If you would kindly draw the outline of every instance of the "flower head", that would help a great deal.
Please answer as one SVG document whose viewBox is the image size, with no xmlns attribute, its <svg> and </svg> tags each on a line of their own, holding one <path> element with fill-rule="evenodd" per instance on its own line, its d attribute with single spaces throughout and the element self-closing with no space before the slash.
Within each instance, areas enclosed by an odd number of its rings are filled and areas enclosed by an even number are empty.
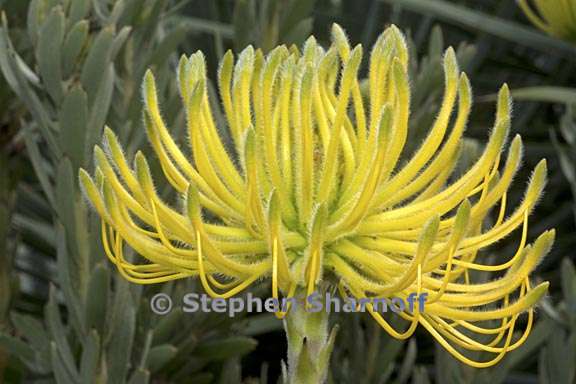
<svg viewBox="0 0 576 384">
<path fill-rule="evenodd" d="M 570 41 L 576 42 L 576 0 L 518 0 L 518 4 L 530 21 L 538 28 L 553 36 Z"/>
<path fill-rule="evenodd" d="M 407 158 L 402 150 L 409 137 L 410 97 L 407 47 L 402 33 L 394 26 L 387 28 L 374 45 L 369 61 L 368 97 L 362 94 L 357 76 L 364 52 L 361 46 L 351 47 L 341 27 L 333 26 L 333 43 L 326 51 L 311 37 L 300 52 L 296 47 L 278 47 L 266 55 L 248 46 L 235 62 L 231 52 L 226 53 L 219 69 L 219 92 L 232 142 L 229 146 L 219 132 L 208 95 L 204 56 L 199 52 L 181 59 L 178 71 L 180 91 L 187 118 L 190 153 L 176 144 L 162 118 L 153 75 L 148 71 L 143 82 L 144 125 L 165 177 L 182 199 L 181 207 L 170 206 L 158 195 L 146 158 L 138 151 L 131 168 L 113 132 L 106 128 L 103 147 L 95 147 L 96 167 L 94 179 L 82 169 L 79 176 L 86 195 L 102 219 L 102 235 L 106 253 L 124 277 L 142 285 L 198 275 L 206 291 L 214 296 L 231 297 L 259 279 L 271 277 L 273 296 L 292 295 L 298 288 L 311 294 L 320 280 L 338 285 L 343 294 L 357 297 L 406 297 L 413 292 L 429 294 L 425 313 L 415 309 L 400 314 L 409 324 L 405 331 L 397 331 L 369 304 L 367 308 L 375 319 L 395 338 L 408 338 L 420 323 L 450 352 L 468 364 L 480 367 L 492 365 L 526 339 L 533 320 L 533 306 L 547 290 L 548 282 L 532 287 L 528 277 L 553 243 L 554 231 L 547 231 L 527 246 L 528 216 L 543 191 L 547 169 L 544 160 L 536 166 L 521 203 L 507 216 L 506 193 L 521 162 L 522 140 L 516 135 L 507 149 L 506 161 L 501 162 L 510 123 L 510 97 L 506 85 L 500 90 L 495 123 L 481 157 L 462 175 L 453 174 L 473 99 L 468 78 L 459 71 L 454 51 L 448 48 L 444 58 L 445 91 L 438 115 L 420 147 Z M 518 229 L 523 233 L 516 252 L 495 266 L 477 262 L 478 253 Z M 491 360 L 479 363 L 463 355 L 459 348 L 493 354 Z M 528 328 L 519 339 L 512 338 L 519 317 L 526 312 Z M 474 270 L 493 275 L 493 280 L 473 282 Z M 124 256 L 125 243 L 139 255 L 133 262 Z M 485 219 L 495 210 L 495 221 L 488 227 Z"/>
</svg>

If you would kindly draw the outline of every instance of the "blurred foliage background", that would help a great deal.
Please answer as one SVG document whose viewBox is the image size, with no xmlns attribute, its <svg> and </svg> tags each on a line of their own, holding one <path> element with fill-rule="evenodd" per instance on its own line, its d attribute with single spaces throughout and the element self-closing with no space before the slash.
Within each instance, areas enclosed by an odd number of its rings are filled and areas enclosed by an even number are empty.
<svg viewBox="0 0 576 384">
<path fill-rule="evenodd" d="M 433 119 L 442 93 L 441 58 L 446 46 L 456 47 L 461 65 L 472 80 L 476 102 L 467 132 L 466 151 L 459 168 L 464 169 L 481 149 L 493 121 L 494 95 L 503 83 L 509 84 L 515 97 L 513 132 L 522 134 L 526 149 L 524 170 L 531 169 L 542 157 L 549 159 L 548 191 L 531 219 L 530 236 L 555 226 L 559 238 L 552 252 L 539 267 L 537 278 L 551 281 L 551 293 L 538 310 L 538 324 L 525 345 L 509 355 L 496 367 L 477 371 L 455 361 L 422 332 L 406 342 L 396 341 L 363 316 L 343 314 L 331 320 L 341 324 L 329 379 L 330 383 L 576 383 L 576 273 L 574 269 L 576 238 L 576 45 L 569 34 L 549 36 L 532 25 L 515 1 L 424 0 L 3 0 L 0 33 L 0 320 L 0 382 L 11 383 L 277 383 L 286 347 L 281 323 L 270 314 L 245 314 L 234 319 L 212 314 L 185 315 L 177 310 L 163 317 L 150 313 L 148 298 L 160 291 L 176 296 L 201 289 L 191 280 L 150 287 L 132 286 L 117 276 L 105 258 L 99 239 L 99 223 L 82 198 L 75 178 L 79 167 L 91 167 L 92 146 L 99 141 L 105 122 L 116 132 L 132 156 L 137 149 L 149 151 L 141 121 L 140 82 L 147 67 L 154 69 L 166 118 L 174 136 L 183 137 L 184 118 L 176 88 L 175 69 L 180 54 L 202 50 L 207 58 L 209 75 L 214 80 L 219 60 L 228 48 L 238 51 L 249 43 L 266 51 L 281 43 L 300 45 L 312 33 L 325 44 L 333 21 L 342 25 L 352 40 L 369 48 L 386 25 L 394 22 L 411 37 L 414 145 Z M 515 236 L 493 248 L 487 257 L 497 260 L 514 252 Z M 520 173 L 510 203 L 519 201 L 528 173 Z M 547 24 L 561 23 L 563 29 L 576 30 L 575 18 L 546 19 Z M 255 294 L 266 294 L 267 286 L 253 288 Z"/>
</svg>

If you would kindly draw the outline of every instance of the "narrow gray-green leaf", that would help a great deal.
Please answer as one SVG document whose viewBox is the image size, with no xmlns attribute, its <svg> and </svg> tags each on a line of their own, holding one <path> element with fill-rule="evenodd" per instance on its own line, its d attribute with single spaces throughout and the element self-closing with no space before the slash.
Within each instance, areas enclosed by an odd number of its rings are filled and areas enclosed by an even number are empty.
<svg viewBox="0 0 576 384">
<path fill-rule="evenodd" d="M 430 384 L 430 381 L 426 367 L 422 366 L 418 366 L 414 368 L 412 375 L 412 384 Z"/>
<path fill-rule="evenodd" d="M 68 22 L 72 25 L 87 17 L 90 10 L 91 2 L 90 0 L 73 0 L 71 3 L 70 9 L 68 17 Z"/>
<path fill-rule="evenodd" d="M 282 40 L 289 43 L 293 43 L 298 44 L 305 41 L 304 40 L 308 37 L 312 30 L 313 24 L 313 18 L 309 17 L 302 20 L 298 23 L 296 27 L 292 29 L 285 35 L 280 35 Z"/>
<path fill-rule="evenodd" d="M 55 7 L 45 21 L 40 29 L 38 42 L 37 59 L 42 80 L 49 94 L 56 103 L 59 103 L 63 96 L 63 92 L 61 60 L 61 52 L 64 35 L 65 21 L 63 12 L 60 7 Z"/>
<path fill-rule="evenodd" d="M 55 207 L 55 199 L 53 186 L 49 179 L 45 168 L 50 166 L 47 160 L 41 155 L 39 147 L 35 137 L 30 127 L 25 127 L 23 130 L 23 134 L 27 152 L 31 161 L 37 178 L 48 201 L 52 207 Z"/>
<path fill-rule="evenodd" d="M 126 7 L 126 1 L 124 0 L 117 0 L 114 4 L 113 8 L 108 19 L 108 24 L 111 25 L 117 25 Z"/>
<path fill-rule="evenodd" d="M 308 18 L 312 14 L 316 1 L 317 0 L 295 0 L 290 3 L 290 8 L 285 15 L 283 15 L 281 28 L 280 32 L 280 36 L 283 36 L 301 27 L 302 25 L 301 21 Z"/>
<path fill-rule="evenodd" d="M 562 289 L 568 312 L 576 320 L 576 271 L 574 265 L 570 259 L 567 257 L 563 260 L 561 269 L 562 283 Z"/>
<path fill-rule="evenodd" d="M 166 343 L 170 338 L 178 329 L 178 324 L 183 321 L 183 313 L 181 308 L 174 308 L 171 312 L 165 315 L 160 317 L 158 322 L 154 328 L 154 335 L 153 340 L 155 344 L 159 344 Z"/>
<path fill-rule="evenodd" d="M 73 168 L 72 163 L 69 158 L 64 158 L 57 164 L 56 183 L 56 196 L 57 202 L 56 211 L 60 222 L 64 227 L 66 231 L 66 240 L 70 251 L 73 252 L 73 257 L 77 257 L 78 248 L 77 239 L 77 225 L 75 209 L 75 201 L 77 197 L 77 190 L 76 173 Z M 73 289 L 79 289 L 79 286 L 75 285 Z"/>
<path fill-rule="evenodd" d="M 514 98 L 518 100 L 535 101 L 568 104 L 576 104 L 576 89 L 574 88 L 547 86 L 538 86 L 536 87 L 528 87 L 516 89 L 513 89 L 511 93 Z"/>
<path fill-rule="evenodd" d="M 80 20 L 72 27 L 67 36 L 63 48 L 62 56 L 63 66 L 63 76 L 66 78 L 70 76 L 79 54 L 86 43 L 88 35 L 89 23 L 87 20 Z M 84 0 L 79 0 L 80 2 Z"/>
<path fill-rule="evenodd" d="M 234 28 L 234 35 L 235 47 L 238 51 L 250 44 L 254 43 L 255 34 L 257 22 L 256 19 L 255 2 L 250 0 L 239 0 L 235 2 L 233 18 Z"/>
<path fill-rule="evenodd" d="M 107 27 L 99 32 L 96 38 L 91 46 L 87 57 L 81 72 L 81 82 L 88 95 L 89 103 L 91 106 L 97 97 L 97 91 L 100 86 L 107 67 L 110 60 L 110 55 L 114 36 L 113 27 Z"/>
<path fill-rule="evenodd" d="M 566 146 L 560 143 L 554 130 L 551 130 L 551 135 L 550 133 L 551 140 L 555 148 L 560 162 L 560 166 L 565 177 L 568 181 L 573 189 L 573 193 L 576 193 L 576 164 L 573 162 L 576 161 L 576 157 L 569 155 L 570 148 L 566 148 Z"/>
<path fill-rule="evenodd" d="M 90 383 L 95 382 L 95 378 L 97 373 L 100 354 L 100 338 L 98 333 L 96 330 L 92 330 L 85 339 L 83 346 L 80 367 L 81 383 Z"/>
<path fill-rule="evenodd" d="M 71 377 L 77 380 L 79 376 L 75 366 L 74 358 L 67 338 L 66 331 L 61 319 L 60 311 L 58 307 L 55 291 L 55 288 L 51 285 L 48 302 L 45 308 L 45 316 L 47 324 L 53 339 L 52 356 L 53 367 L 55 362 L 61 362 L 67 373 Z M 58 356 L 54 356 L 54 351 L 55 351 Z"/>
<path fill-rule="evenodd" d="M 132 375 L 128 384 L 146 384 L 149 382 L 150 378 L 150 372 L 147 370 L 140 368 L 138 368 Z M 197 382 L 191 381 L 192 382 L 196 383 Z"/>
<path fill-rule="evenodd" d="M 24 336 L 30 345 L 32 345 L 37 352 L 48 347 L 50 340 L 41 322 L 37 319 L 31 316 L 17 313 L 18 312 L 12 312 L 11 317 L 13 324 L 20 334 Z"/>
<path fill-rule="evenodd" d="M 101 334 L 103 334 L 105 323 L 107 316 L 108 298 L 109 294 L 110 280 L 109 271 L 103 264 L 98 264 L 93 270 L 91 275 L 86 298 L 86 320 L 87 328 L 95 328 Z"/>
<path fill-rule="evenodd" d="M 177 48 L 188 35 L 188 29 L 182 26 L 178 26 L 168 33 L 152 54 L 151 56 L 151 60 L 149 64 L 156 67 L 161 67 L 171 54 L 173 54 L 177 49 Z"/>
<path fill-rule="evenodd" d="M 120 316 L 116 320 L 113 332 L 112 333 L 110 343 L 107 349 L 109 383 L 113 384 L 117 383 L 120 384 L 124 383 L 129 368 L 135 329 L 135 320 L 136 316 L 133 302 L 130 297 L 128 292 L 126 292 L 126 304 L 121 310 Z"/>
<path fill-rule="evenodd" d="M 85 335 L 86 331 L 83 314 L 82 300 L 81 298 L 85 293 L 85 289 L 81 283 L 82 279 L 80 276 L 84 275 L 85 273 L 81 263 L 79 254 L 72 255 L 69 249 L 67 238 L 72 236 L 72 230 L 65 230 L 60 223 L 56 223 L 57 233 L 57 269 L 59 282 L 67 305 L 69 322 L 73 327 L 78 335 Z"/>
<path fill-rule="evenodd" d="M 13 47 L 7 32 L 7 22 L 4 14 L 2 17 L 2 28 L 0 28 L 0 67 L 5 79 L 12 89 L 22 100 L 27 107 L 38 124 L 41 134 L 46 140 L 50 148 L 55 156 L 59 156 L 60 152 L 59 146 L 52 129 L 52 124 L 45 106 L 28 83 L 25 75 L 18 64 L 20 60 Z"/>
<path fill-rule="evenodd" d="M 209 372 L 203 372 L 195 374 L 191 376 L 189 376 L 189 381 L 190 383 L 199 384 L 209 384 L 214 382 L 214 374 L 213 374 Z"/>
<path fill-rule="evenodd" d="M 55 342 L 51 342 L 51 356 L 52 370 L 54 374 L 57 384 L 69 384 L 80 383 L 80 378 L 75 376 L 69 370 L 67 366 L 67 362 L 64 360 L 59 352 L 59 348 Z"/>
<path fill-rule="evenodd" d="M 148 356 L 146 365 L 152 373 L 159 371 L 162 368 L 176 356 L 178 352 L 178 348 L 169 344 L 165 344 L 156 346 L 150 349 Z"/>
<path fill-rule="evenodd" d="M 33 348 L 28 344 L 21 340 L 12 336 L 0 332 L 0 346 L 11 354 L 18 358 L 29 367 L 33 367 L 35 358 L 35 352 Z"/>
<path fill-rule="evenodd" d="M 124 26 L 116 36 L 114 39 L 111 50 L 110 56 L 110 60 L 113 61 L 123 46 L 127 39 L 131 31 L 131 27 L 128 26 Z"/>
<path fill-rule="evenodd" d="M 560 121 L 560 129 L 564 138 L 566 142 L 572 146 L 576 146 L 576 116 L 575 111 L 576 105 L 566 104 L 566 111 L 562 117 Z"/>
<path fill-rule="evenodd" d="M 225 339 L 205 342 L 198 345 L 194 351 L 195 356 L 209 360 L 224 360 L 230 358 L 247 354 L 256 348 L 257 341 L 254 339 L 242 336 L 234 336 Z"/>
<path fill-rule="evenodd" d="M 231 25 L 199 18 L 193 17 L 174 16 L 173 21 L 175 25 L 184 26 L 189 29 L 194 31 L 203 32 L 214 34 L 220 34 L 224 38 L 232 39 L 235 38 L 234 28 Z"/>
<path fill-rule="evenodd" d="M 242 383 L 242 374 L 241 370 L 240 359 L 236 358 L 232 358 L 234 359 L 229 359 L 224 363 L 222 368 L 220 372 L 219 384 L 238 383 Z"/>
<path fill-rule="evenodd" d="M 78 168 L 85 166 L 84 155 L 85 153 L 84 148 L 86 144 L 86 129 L 88 121 L 87 95 L 79 85 L 73 88 L 65 97 L 60 114 L 60 143 L 63 154 L 71 160 L 74 175 Z"/>
<path fill-rule="evenodd" d="M 40 13 L 42 0 L 31 0 L 28 8 L 27 19 L 26 17 L 27 29 L 28 35 L 33 44 L 36 44 L 38 36 L 38 31 L 40 27 Z"/>
<path fill-rule="evenodd" d="M 444 49 L 444 39 L 441 27 L 437 25 L 433 27 L 432 32 L 430 36 L 428 51 L 428 55 L 430 58 L 435 57 L 442 57 Z"/>
<path fill-rule="evenodd" d="M 101 81 L 98 87 L 95 100 L 90 111 L 89 120 L 87 127 L 86 142 L 84 149 L 86 156 L 91 157 L 92 152 L 95 144 L 101 140 L 102 132 L 107 118 L 111 103 L 114 89 L 115 72 L 112 63 L 101 69 L 102 75 Z"/>
</svg>

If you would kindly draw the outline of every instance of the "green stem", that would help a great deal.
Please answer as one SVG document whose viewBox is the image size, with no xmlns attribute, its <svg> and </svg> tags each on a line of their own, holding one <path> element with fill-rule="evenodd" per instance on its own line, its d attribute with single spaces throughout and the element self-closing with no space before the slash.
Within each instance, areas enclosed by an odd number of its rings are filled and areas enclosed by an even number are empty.
<svg viewBox="0 0 576 384">
<path fill-rule="evenodd" d="M 293 305 L 284 320 L 284 327 L 286 334 L 288 347 L 287 356 L 287 366 L 283 363 L 283 384 L 320 384 L 325 383 L 328 375 L 330 358 L 338 328 L 336 324 L 329 333 L 328 326 L 329 314 L 324 310 L 313 312 L 312 308 L 306 309 L 304 294 L 299 294 L 296 301 L 297 305 Z"/>
</svg>

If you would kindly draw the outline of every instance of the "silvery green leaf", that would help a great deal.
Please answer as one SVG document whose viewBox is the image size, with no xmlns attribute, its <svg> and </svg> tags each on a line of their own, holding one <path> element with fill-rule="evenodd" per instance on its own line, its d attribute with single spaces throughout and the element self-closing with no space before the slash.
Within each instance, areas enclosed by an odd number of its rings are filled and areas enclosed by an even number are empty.
<svg viewBox="0 0 576 384">
<path fill-rule="evenodd" d="M 80 207 L 78 203 L 79 199 L 79 192 L 76 179 L 76 173 L 73 168 L 71 161 L 67 158 L 63 158 L 59 163 L 57 167 L 57 179 L 56 191 L 57 205 L 56 209 L 59 220 L 62 224 L 65 230 L 65 237 L 67 246 L 70 253 L 70 266 L 68 267 L 73 274 L 72 279 L 73 289 L 77 289 L 79 294 L 84 294 L 87 281 L 87 256 L 82 252 L 78 242 L 79 238 L 79 232 L 84 231 L 83 224 L 77 217 Z"/>
<path fill-rule="evenodd" d="M 154 347 L 150 349 L 147 359 L 146 365 L 152 373 L 159 371 L 162 368 L 177 355 L 179 349 L 174 346 L 169 344 L 162 344 Z"/>
<path fill-rule="evenodd" d="M 309 34 L 312 30 L 313 24 L 314 19 L 310 17 L 300 20 L 294 28 L 290 29 L 289 33 L 285 35 L 281 35 L 283 41 L 292 42 L 296 43 L 304 41 Z"/>
<path fill-rule="evenodd" d="M 94 103 L 92 105 L 87 126 L 86 141 L 84 149 L 86 156 L 91 156 L 95 144 L 99 142 L 101 138 L 105 122 L 107 118 L 112 100 L 114 87 L 115 75 L 113 64 L 111 63 L 100 69 L 102 73 L 102 80 L 97 89 Z"/>
<path fill-rule="evenodd" d="M 242 336 L 234 336 L 224 339 L 204 342 L 198 345 L 194 351 L 194 354 L 198 357 L 212 361 L 217 360 L 225 360 L 232 357 L 245 355 L 255 349 L 258 342 L 254 339 Z"/>
<path fill-rule="evenodd" d="M 103 334 L 107 316 L 108 300 L 110 285 L 110 279 L 109 270 L 102 264 L 98 264 L 92 271 L 86 297 L 86 324 L 88 329 L 94 328 L 101 334 Z"/>
<path fill-rule="evenodd" d="M 242 333 L 247 336 L 255 336 L 263 334 L 270 332 L 277 331 L 282 329 L 282 321 L 276 318 L 273 314 L 266 313 L 264 314 L 258 314 L 247 318 L 243 320 L 239 323 L 237 323 L 239 329 L 242 329 Z"/>
<path fill-rule="evenodd" d="M 114 60 L 126 41 L 132 29 L 128 26 L 124 26 L 120 31 L 115 37 L 112 46 L 110 56 L 110 60 L 112 61 Z"/>
<path fill-rule="evenodd" d="M 111 25 L 117 25 L 126 7 L 126 3 L 125 0 L 117 0 L 114 4 L 112 10 L 108 19 L 108 24 Z"/>
<path fill-rule="evenodd" d="M 87 17 L 90 10 L 91 4 L 91 0 L 72 0 L 68 16 L 68 22 L 70 25 L 74 25 L 82 19 Z"/>
<path fill-rule="evenodd" d="M 79 86 L 75 86 L 65 97 L 60 112 L 60 143 L 63 155 L 69 157 L 74 171 L 81 167 L 85 166 L 84 155 L 84 148 L 86 144 L 86 129 L 88 117 L 87 96 L 83 89 Z"/>
<path fill-rule="evenodd" d="M 93 0 L 92 3 L 94 14 L 98 19 L 98 22 L 102 24 L 102 25 L 106 25 L 109 14 L 109 12 L 107 8 L 108 4 L 108 0 Z"/>
<path fill-rule="evenodd" d="M 62 55 L 63 69 L 63 75 L 66 79 L 70 76 L 79 55 L 87 40 L 89 27 L 89 22 L 86 20 L 80 20 L 74 25 L 68 33 L 64 43 Z M 79 0 L 80 3 L 83 0 Z"/>
<path fill-rule="evenodd" d="M 124 383 L 129 367 L 134 338 L 136 315 L 133 302 L 128 291 L 125 287 L 126 304 L 119 309 L 119 314 L 112 331 L 110 342 L 107 349 L 107 360 L 109 383 L 113 384 L 116 383 L 120 384 Z"/>
<path fill-rule="evenodd" d="M 65 384 L 69 384 L 80 383 L 79 378 L 69 371 L 69 367 L 67 367 L 67 363 L 63 359 L 59 352 L 59 348 L 55 342 L 51 342 L 51 355 L 52 371 L 54 374 L 57 383 Z"/>
<path fill-rule="evenodd" d="M 150 378 L 150 373 L 149 371 L 142 368 L 138 368 L 132 375 L 128 384 L 146 384 L 149 382 Z"/>
<path fill-rule="evenodd" d="M 574 379 L 574 368 L 572 363 L 576 358 L 576 349 L 571 345 L 569 336 L 568 339 L 564 329 L 557 327 L 550 336 L 547 345 L 540 352 L 543 358 L 541 369 L 543 369 L 548 382 L 553 383 L 571 383 Z"/>
<path fill-rule="evenodd" d="M 542 384 L 554 384 L 549 381 L 548 367 L 547 364 L 547 357 L 545 352 L 544 350 L 539 353 L 538 358 L 538 371 L 539 383 Z"/>
<path fill-rule="evenodd" d="M 467 383 L 465 368 L 460 362 L 452 357 L 443 347 L 436 343 L 435 348 L 435 365 L 437 366 L 435 378 L 437 383 L 458 384 Z"/>
<path fill-rule="evenodd" d="M 189 381 L 190 383 L 199 384 L 208 384 L 213 383 L 214 377 L 215 376 L 211 373 L 207 372 L 201 372 L 203 373 L 196 374 L 189 376 Z"/>
<path fill-rule="evenodd" d="M 262 384 L 267 384 L 269 379 L 269 373 L 268 375 L 269 369 L 269 364 L 266 362 L 264 362 L 261 367 L 260 372 L 259 383 Z"/>
<path fill-rule="evenodd" d="M 35 352 L 33 348 L 28 344 L 21 340 L 17 338 L 4 333 L 0 333 L 0 346 L 11 354 L 18 358 L 25 364 L 32 369 L 35 368 Z"/>
<path fill-rule="evenodd" d="M 562 117 L 560 123 L 560 129 L 564 138 L 568 144 L 572 146 L 576 145 L 576 118 L 575 109 L 573 105 L 567 104 L 566 107 L 566 111 Z"/>
<path fill-rule="evenodd" d="M 576 89 L 567 87 L 549 86 L 537 86 L 531 87 L 519 88 L 512 90 L 512 96 L 518 100 L 536 101 L 569 104 L 576 104 Z"/>
<path fill-rule="evenodd" d="M 41 322 L 32 316 L 20 314 L 12 311 L 11 319 L 15 327 L 22 336 L 24 336 L 28 343 L 33 349 L 38 357 L 36 360 L 42 368 L 47 369 L 46 362 L 48 361 L 41 361 L 51 354 L 49 348 L 50 340 Z"/>
<path fill-rule="evenodd" d="M 15 54 L 14 57 L 16 67 L 19 71 L 24 79 L 31 83 L 35 87 L 40 87 L 41 85 L 40 79 L 37 75 L 26 63 L 19 55 Z"/>
<path fill-rule="evenodd" d="M 442 29 L 437 25 L 432 28 L 432 30 L 429 41 L 428 52 L 428 57 L 442 57 L 444 50 L 444 39 Z"/>
<path fill-rule="evenodd" d="M 78 266 L 82 265 L 78 261 L 80 258 L 78 254 L 71 256 L 66 238 L 70 236 L 72 231 L 65 231 L 61 224 L 57 224 L 57 269 L 59 282 L 67 305 L 69 316 L 69 321 L 78 335 L 84 335 L 86 331 L 83 315 L 83 310 L 81 298 L 85 292 L 85 288 L 80 288 L 83 286 L 82 269 Z"/>
<path fill-rule="evenodd" d="M 235 47 L 239 50 L 250 44 L 254 41 L 254 34 L 256 22 L 256 17 L 255 2 L 250 0 L 239 0 L 235 2 L 233 21 L 234 21 L 234 33 Z"/>
<path fill-rule="evenodd" d="M 80 78 L 83 87 L 88 95 L 89 105 L 91 106 L 97 101 L 97 91 L 101 86 L 102 82 L 105 81 L 105 70 L 108 66 L 110 59 L 111 50 L 114 37 L 113 27 L 107 27 L 99 32 L 91 46 L 81 72 Z"/>
<path fill-rule="evenodd" d="M 574 193 L 576 193 L 576 163 L 572 163 L 576 160 L 576 158 L 570 155 L 571 148 L 564 145 L 559 142 L 556 132 L 554 130 L 550 130 L 550 136 L 551 140 L 555 148 L 560 162 L 560 166 L 565 177 L 570 184 Z"/>
<path fill-rule="evenodd" d="M 226 361 L 223 365 L 220 375 L 219 383 L 221 384 L 234 383 L 238 383 L 242 382 L 242 375 L 240 362 L 238 358 L 233 358 L 235 359 L 230 359 Z"/>
<path fill-rule="evenodd" d="M 98 332 L 95 330 L 91 330 L 85 339 L 83 345 L 80 367 L 81 383 L 89 383 L 94 382 L 98 370 L 100 355 L 100 338 Z"/>
<path fill-rule="evenodd" d="M 109 324 L 117 324 L 126 316 L 125 311 L 128 306 L 132 307 L 134 305 L 131 297 L 130 296 L 130 287 L 128 281 L 126 280 L 118 274 L 113 275 L 114 280 L 113 284 L 115 288 L 112 299 L 111 307 L 109 313 Z M 110 344 L 115 333 L 115 327 L 107 327 L 103 339 L 106 346 Z"/>
<path fill-rule="evenodd" d="M 158 322 L 154 328 L 154 338 L 153 336 L 154 343 L 159 344 L 165 343 L 169 341 L 171 335 L 177 331 L 177 325 L 183 321 L 183 313 L 181 308 L 174 308 L 170 313 L 160 317 Z"/>
<path fill-rule="evenodd" d="M 56 233 L 50 223 L 40 221 L 36 218 L 32 218 L 18 213 L 13 215 L 12 221 L 13 225 L 24 233 L 30 233 L 39 243 L 54 249 L 56 248 L 56 243 L 55 238 Z"/>
<path fill-rule="evenodd" d="M 407 346 L 406 350 L 398 376 L 398 383 L 405 383 L 407 382 L 414 367 L 416 359 L 417 352 L 416 343 L 414 339 L 410 339 Z"/>
<path fill-rule="evenodd" d="M 38 36 L 38 31 L 40 27 L 41 20 L 40 16 L 41 8 L 43 0 L 31 0 L 28 8 L 27 19 L 26 18 L 28 36 L 31 40 L 33 44 L 36 44 Z"/>
<path fill-rule="evenodd" d="M 64 34 L 65 23 L 63 11 L 60 7 L 55 7 L 42 25 L 39 32 L 37 55 L 36 55 L 43 84 L 50 95 L 55 102 L 59 103 L 63 96 L 62 72 L 61 63 L 61 51 Z"/>
<path fill-rule="evenodd" d="M 288 11 L 282 16 L 281 28 L 278 36 L 284 36 L 291 33 L 300 28 L 308 24 L 312 27 L 312 23 L 304 23 L 302 22 L 309 18 L 313 11 L 316 1 L 304 0 L 297 0 L 290 2 Z M 290 42 L 298 43 L 299 40 L 287 40 Z M 309 28 L 307 34 L 311 32 Z"/>
<path fill-rule="evenodd" d="M 60 151 L 53 129 L 53 126 L 48 113 L 47 106 L 43 104 L 30 86 L 16 59 L 18 56 L 15 52 L 7 32 L 7 22 L 4 14 L 2 17 L 2 28 L 0 28 L 0 67 L 7 82 L 15 93 L 21 98 L 28 108 L 36 121 L 42 135 L 47 142 L 54 155 L 58 155 Z"/>
<path fill-rule="evenodd" d="M 414 368 L 412 376 L 412 384 L 430 384 L 428 373 L 425 367 L 423 366 L 418 366 Z"/>
<path fill-rule="evenodd" d="M 562 290 L 567 310 L 572 319 L 576 319 L 576 271 L 572 262 L 569 258 L 565 258 L 562 263 L 561 269 L 562 285 Z"/>
<path fill-rule="evenodd" d="M 151 59 L 148 65 L 156 67 L 161 67 L 170 56 L 176 51 L 178 46 L 188 37 L 189 30 L 184 26 L 179 26 L 168 32 L 162 42 L 151 55 Z"/>
<path fill-rule="evenodd" d="M 45 316 L 48 328 L 54 341 L 52 344 L 52 361 L 54 369 L 62 367 L 63 371 L 62 373 L 66 372 L 65 376 L 69 376 L 75 380 L 79 380 L 79 375 L 76 369 L 73 355 L 67 338 L 66 329 L 62 321 L 56 298 L 55 288 L 51 285 L 48 302 L 45 308 Z"/>
</svg>

